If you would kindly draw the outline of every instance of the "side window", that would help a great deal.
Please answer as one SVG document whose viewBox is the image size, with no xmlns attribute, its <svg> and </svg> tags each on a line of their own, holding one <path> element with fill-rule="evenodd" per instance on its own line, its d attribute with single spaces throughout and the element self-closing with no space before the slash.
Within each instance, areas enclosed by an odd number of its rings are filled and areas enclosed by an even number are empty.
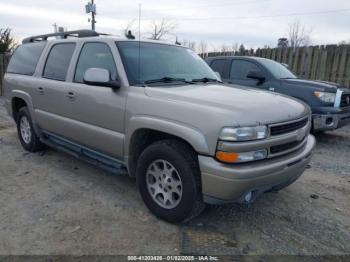
<svg viewBox="0 0 350 262">
<path fill-rule="evenodd" d="M 9 64 L 7 68 L 7 72 L 10 73 L 20 74 L 27 75 L 33 75 L 35 71 L 36 67 L 46 43 L 47 42 L 40 42 L 38 43 L 30 43 L 24 44 L 18 47 L 12 56 L 10 60 Z"/>
<path fill-rule="evenodd" d="M 213 71 L 216 72 L 220 73 L 220 75 L 223 75 L 226 60 L 222 59 L 218 59 L 220 60 L 215 60 L 210 64 L 212 65 L 210 65 Z"/>
<path fill-rule="evenodd" d="M 115 62 L 109 46 L 103 43 L 86 43 L 83 47 L 80 54 L 79 59 L 77 63 L 75 75 L 74 80 L 76 82 L 82 83 L 83 81 L 84 75 L 87 69 L 92 68 L 101 68 L 109 70 L 112 79 L 116 81 L 116 76 L 117 74 Z"/>
<path fill-rule="evenodd" d="M 258 66 L 253 63 L 249 61 L 241 60 L 233 60 L 232 63 L 230 73 L 230 79 L 239 80 L 248 80 L 247 75 L 249 71 L 261 71 Z"/>
<path fill-rule="evenodd" d="M 43 74 L 43 77 L 56 80 L 65 81 L 69 65 L 75 48 L 75 44 L 73 43 L 63 43 L 61 44 L 57 44 L 52 47 L 48 56 L 46 62 Z"/>
</svg>

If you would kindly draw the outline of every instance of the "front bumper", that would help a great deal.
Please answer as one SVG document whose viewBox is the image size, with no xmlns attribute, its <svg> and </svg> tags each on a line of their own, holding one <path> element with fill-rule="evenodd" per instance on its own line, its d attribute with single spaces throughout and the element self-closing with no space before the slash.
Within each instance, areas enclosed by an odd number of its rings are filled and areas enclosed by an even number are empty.
<svg viewBox="0 0 350 262">
<path fill-rule="evenodd" d="M 251 202 L 261 194 L 267 191 L 275 189 L 277 190 L 295 181 L 304 171 L 311 159 L 312 153 L 315 146 L 315 138 L 311 135 L 309 135 L 305 146 L 297 151 L 284 156 L 274 158 L 250 163 L 234 165 L 223 164 L 208 156 L 199 156 L 199 162 L 201 173 L 203 198 L 206 203 L 213 204 L 232 202 L 245 202 L 245 195 L 250 192 L 252 193 Z"/>
<path fill-rule="evenodd" d="M 313 130 L 318 131 L 333 130 L 347 125 L 350 124 L 350 112 L 341 112 L 337 113 L 319 114 L 313 114 Z"/>
</svg>

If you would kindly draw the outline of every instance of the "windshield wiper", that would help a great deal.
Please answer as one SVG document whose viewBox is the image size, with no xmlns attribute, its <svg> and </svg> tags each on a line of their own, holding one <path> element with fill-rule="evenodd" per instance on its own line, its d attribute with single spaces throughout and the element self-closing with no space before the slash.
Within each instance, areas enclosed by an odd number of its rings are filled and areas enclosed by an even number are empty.
<svg viewBox="0 0 350 262">
<path fill-rule="evenodd" d="M 189 81 L 185 80 L 187 79 L 181 78 L 166 77 L 162 77 L 164 78 L 154 79 L 144 81 L 145 84 L 162 83 L 166 83 L 181 82 L 189 84 L 193 84 L 193 82 Z"/>
<path fill-rule="evenodd" d="M 201 82 L 205 83 L 212 82 L 223 83 L 223 82 L 213 78 L 204 77 L 204 78 L 197 79 L 193 79 L 192 82 Z"/>
</svg>

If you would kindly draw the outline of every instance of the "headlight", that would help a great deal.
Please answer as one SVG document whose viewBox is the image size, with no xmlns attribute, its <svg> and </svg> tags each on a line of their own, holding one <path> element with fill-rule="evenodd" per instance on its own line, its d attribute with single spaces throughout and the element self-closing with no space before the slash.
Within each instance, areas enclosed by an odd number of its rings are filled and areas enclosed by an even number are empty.
<svg viewBox="0 0 350 262">
<path fill-rule="evenodd" d="M 267 149 L 262 149 L 264 150 L 260 150 L 248 152 L 239 152 L 241 153 L 229 152 L 217 151 L 216 154 L 216 158 L 222 162 L 229 163 L 240 163 L 254 161 L 264 159 L 267 157 Z"/>
<path fill-rule="evenodd" d="M 314 95 L 317 97 L 322 101 L 328 103 L 333 103 L 335 102 L 336 94 L 337 93 L 324 92 L 316 91 L 315 90 Z"/>
<path fill-rule="evenodd" d="M 255 127 L 239 127 L 241 128 L 226 127 L 221 130 L 221 135 L 220 133 L 219 139 L 225 141 L 245 141 L 263 139 L 267 137 L 267 130 L 268 130 L 266 126 L 257 126 Z"/>
</svg>

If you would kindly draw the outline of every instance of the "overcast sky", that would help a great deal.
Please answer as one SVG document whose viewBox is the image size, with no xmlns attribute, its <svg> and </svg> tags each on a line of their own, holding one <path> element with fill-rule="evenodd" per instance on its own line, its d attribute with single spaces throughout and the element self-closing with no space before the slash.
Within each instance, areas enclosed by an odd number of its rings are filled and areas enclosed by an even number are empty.
<svg viewBox="0 0 350 262">
<path fill-rule="evenodd" d="M 184 39 L 195 41 L 205 40 L 211 48 L 215 47 L 219 48 L 222 44 L 231 45 L 235 43 L 243 43 L 248 47 L 262 47 L 266 45 L 275 46 L 278 38 L 285 36 L 288 26 L 293 20 L 297 19 L 308 28 L 312 28 L 311 40 L 313 44 L 338 43 L 343 40 L 350 41 L 350 0 L 210 0 L 130 0 L 126 1 L 110 0 L 95 0 L 97 7 L 97 22 L 96 27 L 97 31 L 111 33 L 120 35 L 128 22 L 134 19 L 138 19 L 139 2 L 142 7 L 141 33 L 145 38 L 149 32 L 149 23 L 164 18 L 171 19 L 178 25 L 174 32 L 181 42 Z M 84 6 L 88 0 L 0 0 L 0 27 L 8 27 L 12 29 L 14 35 L 20 38 L 32 35 L 52 32 L 54 23 L 69 29 L 89 28 L 88 18 Z M 174 41 L 174 36 L 167 36 L 168 41 Z M 139 25 L 136 20 L 135 26 Z"/>
</svg>

